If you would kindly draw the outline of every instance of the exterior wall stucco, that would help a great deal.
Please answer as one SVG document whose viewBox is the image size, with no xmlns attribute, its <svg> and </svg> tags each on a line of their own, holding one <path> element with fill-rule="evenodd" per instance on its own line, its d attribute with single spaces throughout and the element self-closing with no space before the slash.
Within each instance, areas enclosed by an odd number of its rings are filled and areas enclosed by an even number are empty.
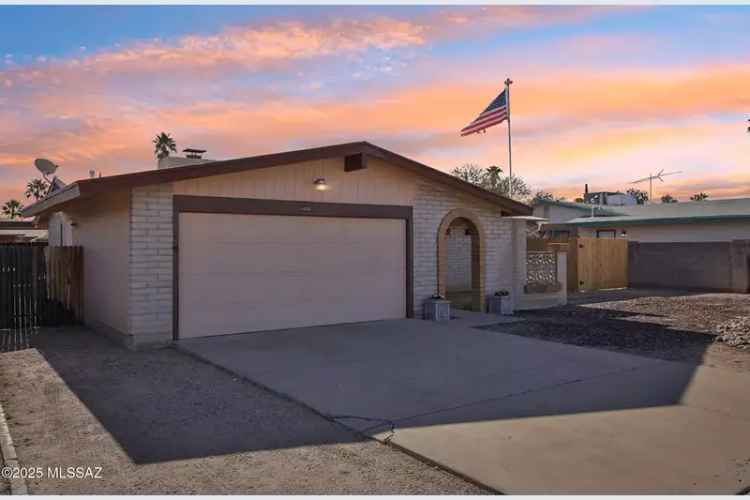
<svg viewBox="0 0 750 500">
<path fill-rule="evenodd" d="M 121 192 L 93 200 L 86 206 L 86 210 L 67 213 L 66 217 L 75 223 L 70 236 L 72 241 L 63 241 L 67 245 L 78 245 L 83 247 L 84 313 L 84 322 L 93 328 L 114 331 L 121 334 L 129 331 L 128 296 L 128 264 L 130 199 L 127 192 Z"/>
</svg>

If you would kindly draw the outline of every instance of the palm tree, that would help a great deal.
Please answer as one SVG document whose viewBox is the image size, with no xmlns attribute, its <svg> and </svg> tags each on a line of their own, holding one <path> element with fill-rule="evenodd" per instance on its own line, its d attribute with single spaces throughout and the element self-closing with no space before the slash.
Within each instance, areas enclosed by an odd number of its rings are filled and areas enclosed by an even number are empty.
<svg viewBox="0 0 750 500">
<path fill-rule="evenodd" d="M 170 152 L 177 152 L 177 148 L 176 143 L 172 137 L 168 133 L 162 132 L 154 138 L 153 143 L 155 147 L 154 153 L 159 160 L 170 156 Z"/>
<path fill-rule="evenodd" d="M 497 192 L 500 186 L 501 180 L 502 168 L 494 165 L 486 168 L 486 175 L 485 180 L 486 184 L 485 188 L 493 192 Z"/>
<path fill-rule="evenodd" d="M 702 201 L 708 198 L 710 196 L 704 192 L 700 192 L 690 197 L 691 202 L 692 201 Z"/>
<path fill-rule="evenodd" d="M 27 188 L 24 195 L 28 198 L 34 197 L 34 199 L 38 201 L 40 199 L 46 196 L 49 186 L 49 184 L 44 179 L 35 178 L 27 183 Z"/>
<path fill-rule="evenodd" d="M 11 219 L 19 218 L 24 207 L 18 200 L 12 199 L 4 204 L 1 209 L 3 215 Z"/>
</svg>

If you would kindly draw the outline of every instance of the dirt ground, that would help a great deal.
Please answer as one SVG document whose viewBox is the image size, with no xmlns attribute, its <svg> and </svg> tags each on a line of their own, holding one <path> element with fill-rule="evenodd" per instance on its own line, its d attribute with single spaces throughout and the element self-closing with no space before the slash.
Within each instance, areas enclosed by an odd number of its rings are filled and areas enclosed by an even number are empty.
<svg viewBox="0 0 750 500">
<path fill-rule="evenodd" d="M 299 405 L 172 349 L 132 353 L 83 329 L 68 329 L 43 333 L 33 341 L 37 348 L 0 354 L 0 396 L 22 467 L 101 467 L 101 479 L 36 479 L 27 481 L 31 494 L 454 494 L 479 494 L 484 490 L 378 442 L 361 437 Z"/>
<path fill-rule="evenodd" d="M 717 325 L 737 317 L 750 316 L 750 294 L 698 293 L 682 291 L 625 289 L 592 292 L 570 295 L 568 305 L 556 308 L 518 313 L 525 321 L 513 324 L 504 324 L 491 328 L 504 332 L 546 340 L 618 351 L 663 359 L 701 364 L 750 373 L 750 350 L 738 349 L 715 341 Z"/>
</svg>

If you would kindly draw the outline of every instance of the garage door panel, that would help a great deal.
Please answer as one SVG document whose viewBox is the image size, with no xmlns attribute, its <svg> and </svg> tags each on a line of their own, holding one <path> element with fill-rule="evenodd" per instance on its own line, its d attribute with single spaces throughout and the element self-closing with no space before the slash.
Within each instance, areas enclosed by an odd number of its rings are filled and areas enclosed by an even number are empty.
<svg viewBox="0 0 750 500">
<path fill-rule="evenodd" d="M 260 287 L 251 286 L 254 276 L 226 274 L 219 276 L 212 276 L 204 274 L 181 278 L 180 287 L 189 290 L 200 290 L 200 293 L 194 292 L 183 293 L 179 302 L 186 307 L 208 307 L 221 308 L 225 305 L 259 303 L 264 303 L 268 296 L 272 296 L 279 300 L 299 305 L 310 301 L 318 303 L 323 299 L 341 301 L 350 296 L 355 296 L 364 301 L 381 300 L 384 294 L 393 292 L 393 284 L 402 279 L 403 273 L 391 272 L 372 276 L 365 274 L 359 282 L 341 281 L 334 287 L 328 286 L 327 275 L 279 274 L 272 281 L 255 275 L 255 281 L 263 281 L 264 285 Z"/>
<path fill-rule="evenodd" d="M 246 253 L 246 248 L 240 245 L 217 244 L 190 251 L 190 259 L 201 259 L 203 272 L 210 273 L 226 272 L 229 267 L 237 272 L 251 274 L 265 271 L 271 266 L 276 272 L 310 272 L 309 263 L 314 260 L 318 269 L 335 270 L 344 266 L 361 265 L 369 267 L 399 269 L 404 265 L 396 259 L 403 257 L 403 248 L 387 248 L 376 254 L 371 251 L 372 244 L 359 243 L 344 245 L 348 250 L 347 254 L 340 251 L 342 244 L 323 243 L 315 244 L 303 243 L 297 248 L 291 248 L 289 244 L 271 243 L 253 243 L 253 252 L 265 255 L 264 260 L 251 260 Z"/>
<path fill-rule="evenodd" d="M 405 317 L 406 247 L 405 222 L 401 220 L 189 213 L 180 215 L 179 249 L 179 321 L 181 338 L 348 322 Z"/>
</svg>

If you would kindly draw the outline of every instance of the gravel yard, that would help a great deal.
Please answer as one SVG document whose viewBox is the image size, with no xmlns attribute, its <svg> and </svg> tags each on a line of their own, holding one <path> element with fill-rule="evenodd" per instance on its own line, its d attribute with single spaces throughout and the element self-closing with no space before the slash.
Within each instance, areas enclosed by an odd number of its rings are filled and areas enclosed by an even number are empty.
<svg viewBox="0 0 750 500">
<path fill-rule="evenodd" d="M 750 315 L 750 294 L 710 293 L 655 290 L 633 290 L 629 289 L 591 292 L 571 295 L 567 306 L 550 309 L 518 313 L 525 321 L 514 324 L 503 324 L 491 328 L 503 332 L 570 344 L 606 349 L 670 360 L 680 361 L 732 369 L 743 372 L 750 372 L 750 348 L 745 343 L 750 336 L 747 319 Z M 723 332 L 729 342 L 717 342 L 717 336 Z"/>
<path fill-rule="evenodd" d="M 42 478 L 27 481 L 31 494 L 469 494 L 478 494 L 486 491 L 381 443 L 363 438 L 301 406 L 172 349 L 131 353 L 83 329 L 63 329 L 40 334 L 35 340 L 37 348 L 0 354 L 0 403 L 4 408 L 22 467 L 102 467 L 101 479 L 76 479 Z"/>
</svg>

